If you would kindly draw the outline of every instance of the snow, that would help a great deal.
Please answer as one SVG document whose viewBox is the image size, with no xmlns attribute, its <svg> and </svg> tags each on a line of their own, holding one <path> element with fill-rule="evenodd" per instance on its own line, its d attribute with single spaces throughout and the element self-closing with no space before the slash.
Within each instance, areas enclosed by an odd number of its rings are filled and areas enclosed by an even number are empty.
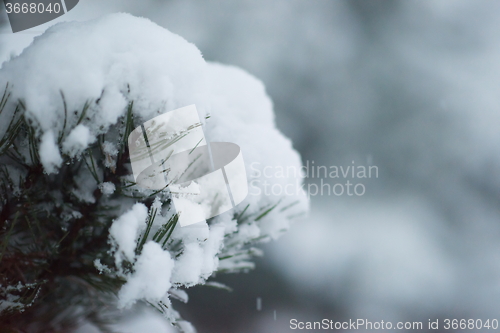
<svg viewBox="0 0 500 333">
<path fill-rule="evenodd" d="M 89 128 L 84 125 L 80 124 L 73 129 L 71 131 L 65 140 L 62 147 L 63 152 L 71 157 L 81 154 L 90 144 L 94 142 L 96 138 L 91 134 Z"/>
<path fill-rule="evenodd" d="M 293 149 L 291 141 L 283 136 L 275 127 L 272 104 L 263 87 L 262 83 L 254 77 L 243 70 L 235 67 L 213 63 L 209 63 L 207 70 L 211 89 L 212 105 L 209 112 L 212 116 L 206 126 L 208 141 L 234 142 L 240 146 L 244 158 L 249 186 L 249 194 L 244 202 L 239 205 L 240 212 L 249 204 L 246 214 L 258 214 L 267 205 L 273 205 L 282 200 L 280 208 L 298 200 L 298 204 L 285 214 L 277 214 L 273 211 L 258 222 L 259 228 L 266 228 L 271 238 L 278 238 L 290 225 L 290 219 L 285 217 L 295 213 L 308 211 L 308 201 L 304 193 L 297 190 L 302 182 L 301 174 L 287 174 L 283 177 L 266 177 L 263 171 L 265 167 L 275 169 L 281 167 L 285 169 L 290 166 L 300 168 L 301 163 L 299 154 Z M 264 195 L 266 183 L 279 189 L 276 195 Z M 293 188 L 292 194 L 285 193 L 285 188 Z M 255 169 L 259 170 L 259 177 L 256 176 Z M 217 115 L 225 111 L 221 117 Z"/>
<path fill-rule="evenodd" d="M 159 244 L 153 241 L 149 241 L 144 246 L 141 254 L 135 264 L 135 272 L 129 276 L 125 285 L 123 285 L 118 294 L 119 300 L 118 307 L 122 308 L 130 306 L 135 303 L 137 299 L 144 299 L 150 302 L 157 302 L 161 300 L 171 287 L 170 277 L 174 263 L 169 252 L 163 250 Z"/>
<path fill-rule="evenodd" d="M 116 187 L 113 183 L 109 182 L 104 182 L 100 184 L 99 183 L 99 188 L 102 193 L 106 195 L 110 195 L 114 193 L 116 189 Z"/>
<path fill-rule="evenodd" d="M 224 227 L 219 225 L 215 225 L 210 228 L 210 235 L 207 240 L 203 245 L 203 261 L 201 269 L 201 278 L 207 279 L 218 267 L 219 260 L 217 256 L 223 246 L 224 232 Z"/>
<path fill-rule="evenodd" d="M 104 161 L 104 165 L 108 168 L 114 170 L 116 166 L 116 158 L 118 154 L 118 150 L 115 145 L 112 142 L 106 141 L 102 144 L 102 149 L 105 155 L 106 155 L 106 159 Z"/>
<path fill-rule="evenodd" d="M 41 138 L 41 142 L 40 144 L 39 151 L 41 162 L 44 167 L 45 172 L 49 174 L 56 172 L 58 167 L 60 167 L 63 161 L 61 155 L 57 146 L 54 133 L 52 130 L 46 131 Z"/>
<path fill-rule="evenodd" d="M 182 255 L 177 259 L 174 271 L 172 275 L 172 282 L 178 285 L 183 285 L 189 287 L 204 282 L 218 267 L 219 262 L 217 256 L 221 248 L 224 237 L 224 227 L 220 225 L 215 225 L 210 228 L 208 237 L 201 241 L 192 239 L 190 243 L 184 240 L 185 246 Z"/>
<path fill-rule="evenodd" d="M 27 108 L 27 116 L 37 122 L 43 132 L 51 130 L 59 134 L 63 128 L 64 112 L 61 91 L 63 91 L 68 110 L 78 110 L 77 114 L 69 113 L 67 121 L 67 128 L 73 128 L 78 120 L 85 102 L 92 102 L 86 116 L 91 120 L 88 124 L 91 134 L 104 133 L 123 113 L 128 101 L 133 100 L 138 113 L 149 118 L 153 115 L 187 104 L 187 100 L 198 102 L 198 98 L 192 98 L 200 91 L 203 69 L 205 63 L 198 49 L 180 37 L 160 27 L 146 19 L 139 19 L 126 14 L 114 14 L 89 22 L 82 23 L 76 22 L 56 24 L 39 37 L 17 57 L 3 64 L 0 79 L 2 87 L 8 82 L 14 86 L 12 100 L 23 99 Z"/>
<path fill-rule="evenodd" d="M 121 262 L 123 259 L 127 259 L 128 261 L 132 262 L 135 256 L 136 241 L 140 231 L 144 226 L 148 214 L 148 210 L 144 204 L 138 203 L 133 206 L 131 210 L 122 215 L 116 220 L 115 220 L 110 228 L 110 236 L 118 254 L 117 258 L 117 262 Z M 121 256 L 123 252 L 124 258 Z"/>
<path fill-rule="evenodd" d="M 249 180 L 257 180 L 256 186 L 262 188 L 264 180 L 284 188 L 288 185 L 297 186 L 301 181 L 300 176 L 266 179 L 252 177 L 250 163 L 257 162 L 261 169 L 267 166 L 300 166 L 300 158 L 289 141 L 275 127 L 272 104 L 261 82 L 243 70 L 230 66 L 205 62 L 197 48 L 180 37 L 160 27 L 146 19 L 136 18 L 126 14 L 113 14 L 93 21 L 56 24 L 39 37 L 18 56 L 3 64 L 0 77 L 0 87 L 9 82 L 13 87 L 12 100 L 22 99 L 27 108 L 26 117 L 37 124 L 42 137 L 41 156 L 46 172 L 55 173 L 62 163 L 61 153 L 77 158 L 99 134 L 107 132 L 126 111 L 127 105 L 133 101 L 134 120 L 136 124 L 173 109 L 188 105 L 195 104 L 201 119 L 211 116 L 204 126 L 206 137 L 211 141 L 233 142 L 241 147 Z M 274 204 L 284 197 L 283 206 L 299 199 L 301 204 L 295 207 L 296 212 L 307 210 L 307 200 L 304 195 L 292 196 L 282 194 L 275 196 L 251 195 L 236 209 L 241 210 L 249 203 L 248 214 L 254 214 L 267 204 Z M 260 223 L 274 239 L 289 227 L 289 220 L 283 215 L 269 214 Z M 114 168 L 117 151 L 115 145 L 117 137 L 109 137 L 103 145 L 106 156 L 105 166 Z M 86 102 L 89 106 L 82 123 L 78 124 Z M 62 147 L 58 148 L 56 137 L 63 137 Z M 64 104 L 71 111 L 65 116 Z M 268 220 L 276 221 L 276 228 Z M 80 195 L 89 201 L 88 195 Z"/>
<path fill-rule="evenodd" d="M 173 232 L 172 237 L 175 240 L 180 240 L 184 243 L 202 242 L 208 238 L 210 230 L 208 224 L 205 222 L 201 222 L 195 224 L 184 227 L 177 225 Z"/>
<path fill-rule="evenodd" d="M 183 285 L 188 287 L 205 282 L 218 267 L 219 261 L 217 255 L 220 251 L 223 244 L 225 227 L 221 224 L 214 225 L 209 228 L 204 223 L 199 223 L 191 226 L 190 231 L 185 232 L 190 227 L 185 227 L 177 229 L 177 233 L 172 234 L 173 239 L 184 236 L 183 243 L 185 244 L 182 255 L 176 261 L 175 268 L 172 277 L 172 282 L 178 285 Z M 192 234 L 199 234 L 195 239 Z"/>
<path fill-rule="evenodd" d="M 201 272 L 203 261 L 203 249 L 199 244 L 195 243 L 189 243 L 184 246 L 183 254 L 180 257 L 176 262 L 175 268 L 172 277 L 172 282 L 176 284 L 183 284 L 187 286 L 192 286 L 198 284 L 200 281 Z"/>
</svg>

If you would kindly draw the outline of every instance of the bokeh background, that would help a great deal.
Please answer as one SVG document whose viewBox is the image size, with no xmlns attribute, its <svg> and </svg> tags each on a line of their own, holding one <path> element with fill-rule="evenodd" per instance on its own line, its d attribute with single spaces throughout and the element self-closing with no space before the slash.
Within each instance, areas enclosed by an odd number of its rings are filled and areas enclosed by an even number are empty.
<svg viewBox="0 0 500 333">
<path fill-rule="evenodd" d="M 277 127 L 293 141 L 303 160 L 326 166 L 375 165 L 379 171 L 378 178 L 362 180 L 367 190 L 363 196 L 311 196 L 311 214 L 277 241 L 265 246 L 265 256 L 257 260 L 257 270 L 244 274 L 217 276 L 217 280 L 233 287 L 233 293 L 201 286 L 189 289 L 190 301 L 180 310 L 202 333 L 273 333 L 290 332 L 289 320 L 294 318 L 300 321 L 365 319 L 373 321 L 423 321 L 425 326 L 429 319 L 500 319 L 500 19 L 500 0 L 247 0 L 239 1 L 81 0 L 79 6 L 59 20 L 84 20 L 119 11 L 146 17 L 197 45 L 207 60 L 239 66 L 261 79 L 274 102 Z M 46 25 L 13 35 L 2 14 L 3 25 L 0 35 L 0 62 L 20 52 Z M 308 178 L 305 182 L 320 184 L 321 178 Z M 256 309 L 257 298 L 261 299 L 261 310 Z M 333 185 L 339 179 L 323 179 Z"/>
</svg>

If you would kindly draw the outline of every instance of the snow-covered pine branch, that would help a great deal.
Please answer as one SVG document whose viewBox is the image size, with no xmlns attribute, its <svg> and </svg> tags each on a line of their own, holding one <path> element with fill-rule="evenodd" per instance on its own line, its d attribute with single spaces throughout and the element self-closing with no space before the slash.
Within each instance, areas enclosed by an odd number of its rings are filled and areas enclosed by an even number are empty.
<svg viewBox="0 0 500 333">
<path fill-rule="evenodd" d="M 257 243 L 276 238 L 290 227 L 291 218 L 307 211 L 309 202 L 302 191 L 270 193 L 254 191 L 233 211 L 194 225 L 180 228 L 167 192 L 147 190 L 137 186 L 131 173 L 126 144 L 128 135 L 135 127 L 160 114 L 187 105 L 196 104 L 208 141 L 234 142 L 241 147 L 245 159 L 247 176 L 254 188 L 262 187 L 262 179 L 272 185 L 301 187 L 301 174 L 266 178 L 260 170 L 266 166 L 300 167 L 300 158 L 289 141 L 275 127 L 272 104 L 261 82 L 238 68 L 207 62 L 193 44 L 145 19 L 123 14 L 114 14 L 94 21 L 57 24 L 40 36 L 18 56 L 3 64 L 0 73 L 0 86 L 6 89 L 0 104 L 0 229 L 2 240 L 0 289 L 2 322 L 9 327 L 20 327 L 35 322 L 42 328 L 58 329 L 70 327 L 83 317 L 105 328 L 108 312 L 100 310 L 111 303 L 124 309 L 143 300 L 163 311 L 171 322 L 184 329 L 190 328 L 171 307 L 170 297 L 187 300 L 186 288 L 204 283 L 216 272 L 236 272 L 253 268 L 251 257 L 261 252 L 253 247 Z"/>
</svg>

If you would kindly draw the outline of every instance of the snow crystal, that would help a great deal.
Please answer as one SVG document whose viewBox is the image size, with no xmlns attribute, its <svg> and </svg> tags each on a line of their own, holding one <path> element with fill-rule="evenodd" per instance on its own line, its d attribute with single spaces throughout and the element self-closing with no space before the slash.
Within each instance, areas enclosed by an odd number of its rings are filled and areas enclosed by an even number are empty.
<svg viewBox="0 0 500 333">
<path fill-rule="evenodd" d="M 144 299 L 150 302 L 157 302 L 162 299 L 171 287 L 170 277 L 174 263 L 169 252 L 163 250 L 159 244 L 150 240 L 144 246 L 142 252 L 134 266 L 135 272 L 127 279 L 127 283 L 119 290 L 119 307 L 122 308 L 130 306 L 138 299 Z"/>
</svg>

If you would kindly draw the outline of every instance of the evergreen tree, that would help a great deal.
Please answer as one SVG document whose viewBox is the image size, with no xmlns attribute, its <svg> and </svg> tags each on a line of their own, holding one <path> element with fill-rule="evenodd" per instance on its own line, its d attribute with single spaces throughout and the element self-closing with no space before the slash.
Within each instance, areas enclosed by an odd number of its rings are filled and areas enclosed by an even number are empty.
<svg viewBox="0 0 500 333">
<path fill-rule="evenodd" d="M 275 238 L 288 228 L 289 222 L 308 207 L 305 195 L 252 196 L 229 214 L 210 219 L 195 228 L 181 228 L 167 188 L 148 190 L 137 185 L 132 175 L 127 140 L 131 131 L 153 115 L 161 113 L 154 105 L 165 108 L 163 96 L 142 97 L 149 93 L 146 81 L 155 86 L 162 74 L 179 87 L 191 74 L 196 78 L 199 72 L 189 70 L 199 65 L 199 71 L 208 70 L 214 78 L 228 77 L 223 84 L 215 80 L 213 85 L 226 89 L 235 79 L 241 87 L 240 95 L 252 91 L 252 101 L 264 101 L 257 107 L 272 115 L 271 106 L 259 81 L 238 70 L 205 63 L 197 49 L 185 41 L 146 20 L 120 14 L 87 23 L 68 23 L 52 28 L 19 56 L 7 63 L 1 70 L 0 82 L 6 81 L 0 104 L 0 330 L 16 332 L 67 332 L 77 327 L 83 320 L 94 324 L 103 332 L 111 331 L 111 325 L 119 316 L 118 308 L 129 307 L 138 301 L 147 303 L 164 313 L 167 319 L 182 331 L 192 331 L 192 327 L 172 308 L 171 297 L 187 302 L 186 288 L 205 283 L 217 273 L 238 272 L 254 268 L 250 258 L 261 253 L 253 244 Z M 280 162 L 298 164 L 298 156 L 275 128 L 271 117 L 263 117 L 256 113 L 254 122 L 229 114 L 231 126 L 240 126 L 242 133 L 260 129 L 270 137 L 274 147 L 254 146 L 258 154 L 251 155 L 253 142 L 247 145 L 249 156 L 274 155 L 274 149 L 281 151 Z M 115 72 L 100 73 L 104 67 L 99 62 L 123 65 L 132 56 L 138 56 L 137 67 L 129 70 L 151 75 L 142 81 L 124 70 L 117 79 Z M 81 53 L 101 37 L 110 45 L 109 50 L 100 50 L 92 64 L 85 61 L 95 54 Z M 100 95 L 93 95 L 96 74 L 113 78 L 99 89 Z M 64 58 L 51 60 L 47 53 L 55 47 Z M 125 249 L 118 233 L 133 239 L 133 244 Z M 168 62 L 156 63 L 168 57 L 178 62 L 171 68 Z M 196 90 L 197 81 L 193 79 L 184 89 Z M 130 25 L 139 32 L 134 36 L 128 36 Z M 177 79 L 174 75 L 178 65 L 184 70 Z M 158 40 L 168 45 L 164 49 L 156 45 Z M 73 40 L 69 45 L 61 45 L 60 40 Z M 120 59 L 124 48 L 130 48 L 129 53 Z M 142 37 L 158 35 L 152 42 Z M 63 74 L 71 70 L 74 80 Z M 161 56 L 152 60 L 145 53 Z M 290 176 L 284 182 L 296 183 Z M 37 63 L 42 56 L 48 60 Z M 211 117 L 205 113 L 204 121 Z M 212 286 L 225 287 L 212 282 Z"/>
</svg>

